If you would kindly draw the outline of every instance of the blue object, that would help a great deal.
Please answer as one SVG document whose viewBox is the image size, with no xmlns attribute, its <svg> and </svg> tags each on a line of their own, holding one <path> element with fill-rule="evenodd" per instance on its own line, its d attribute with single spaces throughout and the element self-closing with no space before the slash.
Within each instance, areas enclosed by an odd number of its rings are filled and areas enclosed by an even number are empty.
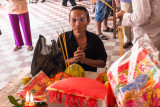
<svg viewBox="0 0 160 107">
<path fill-rule="evenodd" d="M 120 91 L 124 92 L 123 93 L 129 90 L 139 90 L 144 87 L 144 86 L 148 80 L 148 74 L 147 73 L 143 74 L 139 74 L 135 80 L 132 80 L 134 81 L 129 84 L 121 88 Z"/>
</svg>

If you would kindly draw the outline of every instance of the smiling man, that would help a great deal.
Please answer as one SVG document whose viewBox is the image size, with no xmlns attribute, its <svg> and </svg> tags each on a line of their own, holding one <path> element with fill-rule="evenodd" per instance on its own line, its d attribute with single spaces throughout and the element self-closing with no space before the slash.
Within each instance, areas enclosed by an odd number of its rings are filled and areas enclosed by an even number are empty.
<svg viewBox="0 0 160 107">
<path fill-rule="evenodd" d="M 72 28 L 72 31 L 65 32 L 66 44 L 68 52 L 68 59 L 70 64 L 76 63 L 82 66 L 85 71 L 91 71 L 95 72 L 97 71 L 97 67 L 104 67 L 106 66 L 107 54 L 106 52 L 102 41 L 97 35 L 86 30 L 88 25 L 90 22 L 88 10 L 85 7 L 81 6 L 77 6 L 72 8 L 69 14 L 69 22 Z M 60 38 L 61 42 L 63 43 L 62 35 L 61 33 Z M 58 43 L 59 47 L 61 47 L 60 42 L 58 39 Z M 65 49 L 63 45 L 63 51 Z"/>
</svg>

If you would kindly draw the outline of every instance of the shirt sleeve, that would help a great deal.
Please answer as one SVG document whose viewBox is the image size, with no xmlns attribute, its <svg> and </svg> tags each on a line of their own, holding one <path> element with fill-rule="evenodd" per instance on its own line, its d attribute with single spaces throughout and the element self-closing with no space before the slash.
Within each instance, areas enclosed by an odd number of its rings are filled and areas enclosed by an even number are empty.
<svg viewBox="0 0 160 107">
<path fill-rule="evenodd" d="M 133 12 L 131 13 L 125 13 L 123 17 L 122 24 L 126 26 L 140 26 L 148 23 L 149 22 L 149 18 L 151 14 L 151 9 L 150 0 L 132 0 L 132 2 Z"/>
</svg>

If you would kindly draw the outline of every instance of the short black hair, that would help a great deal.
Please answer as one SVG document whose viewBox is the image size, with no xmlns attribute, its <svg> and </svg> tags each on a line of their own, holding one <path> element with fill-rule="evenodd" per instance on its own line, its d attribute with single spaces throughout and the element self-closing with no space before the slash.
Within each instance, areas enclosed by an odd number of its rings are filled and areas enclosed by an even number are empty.
<svg viewBox="0 0 160 107">
<path fill-rule="evenodd" d="M 89 13 L 87 9 L 85 7 L 81 6 L 76 6 L 74 7 L 70 10 L 69 17 L 70 20 L 70 15 L 73 10 L 80 10 L 84 11 L 87 17 L 87 20 L 89 20 Z"/>
</svg>

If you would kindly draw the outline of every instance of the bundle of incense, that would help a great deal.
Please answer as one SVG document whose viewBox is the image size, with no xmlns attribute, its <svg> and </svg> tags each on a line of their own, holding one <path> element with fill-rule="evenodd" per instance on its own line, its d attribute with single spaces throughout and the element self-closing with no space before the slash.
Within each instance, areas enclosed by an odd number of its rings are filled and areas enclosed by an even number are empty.
<svg viewBox="0 0 160 107">
<path fill-rule="evenodd" d="M 58 31 L 57 30 L 58 36 L 58 38 L 60 42 L 61 47 L 63 54 L 64 59 L 66 67 L 67 69 L 67 65 L 65 55 L 62 44 Z"/>
<path fill-rule="evenodd" d="M 65 33 L 63 29 L 62 37 L 64 48 L 64 50 L 62 44 L 60 37 L 58 32 L 58 36 L 60 43 L 63 54 L 64 59 L 66 67 L 66 68 L 70 66 L 68 58 L 68 54 L 66 42 Z M 65 56 L 66 53 L 66 58 Z M 70 72 L 70 67 L 69 70 Z"/>
</svg>

